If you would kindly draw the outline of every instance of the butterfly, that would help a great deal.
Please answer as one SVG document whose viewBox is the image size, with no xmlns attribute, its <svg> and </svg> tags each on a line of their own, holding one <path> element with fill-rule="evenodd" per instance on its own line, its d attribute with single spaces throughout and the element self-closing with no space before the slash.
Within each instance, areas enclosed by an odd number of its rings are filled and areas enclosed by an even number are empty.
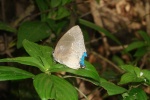
<svg viewBox="0 0 150 100">
<path fill-rule="evenodd" d="M 54 59 L 61 64 L 63 64 L 70 68 L 75 69 L 84 68 L 85 66 L 84 61 L 85 57 L 87 57 L 86 49 L 85 47 L 83 35 L 81 30 L 79 26 L 77 25 L 73 27 L 69 30 L 61 37 L 56 46 L 53 54 Z"/>
</svg>

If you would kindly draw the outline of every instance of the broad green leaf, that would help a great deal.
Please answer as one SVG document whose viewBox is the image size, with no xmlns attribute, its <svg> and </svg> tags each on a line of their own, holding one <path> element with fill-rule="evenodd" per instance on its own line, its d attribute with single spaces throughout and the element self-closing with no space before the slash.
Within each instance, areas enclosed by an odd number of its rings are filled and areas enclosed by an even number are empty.
<svg viewBox="0 0 150 100">
<path fill-rule="evenodd" d="M 40 62 L 40 61 L 33 57 L 18 57 L 14 58 L 8 58 L 0 59 L 0 62 L 16 62 L 21 64 L 33 66 L 37 67 L 42 70 L 44 69 L 44 67 Z"/>
<path fill-rule="evenodd" d="M 20 27 L 19 26 L 18 35 L 17 47 L 20 48 L 22 45 L 22 41 L 25 39 L 30 40 L 28 41 L 36 42 L 45 38 L 49 36 L 51 32 L 51 31 L 47 24 L 43 22 L 37 21 L 34 21 L 30 22 L 26 22 L 22 23 Z"/>
<path fill-rule="evenodd" d="M 139 68 L 132 65 L 120 65 L 120 66 L 124 71 L 132 73 L 136 73 L 139 74 L 140 73 L 140 69 Z"/>
<path fill-rule="evenodd" d="M 116 85 L 110 82 L 104 81 L 103 82 L 102 81 L 100 85 L 106 90 L 107 90 L 108 94 L 110 95 L 123 94 L 121 93 L 128 91 L 126 89 Z"/>
<path fill-rule="evenodd" d="M 51 0 L 50 5 L 52 8 L 59 6 L 60 6 L 60 5 L 63 0 Z"/>
<path fill-rule="evenodd" d="M 121 85 L 119 84 L 125 84 L 136 81 L 137 77 L 135 74 L 131 73 L 126 73 L 122 75 L 121 78 L 120 82 L 117 84 Z"/>
<path fill-rule="evenodd" d="M 85 68 L 81 68 L 76 70 L 77 69 L 72 69 L 63 65 L 59 64 L 54 65 L 56 66 L 51 67 L 50 72 L 58 72 L 63 71 L 77 75 L 82 76 L 93 79 L 94 80 L 98 82 L 100 81 L 100 79 L 99 75 L 94 67 L 94 65 L 93 67 L 90 63 L 86 62 L 85 63 L 86 68 L 85 66 Z"/>
<path fill-rule="evenodd" d="M 49 3 L 45 2 L 45 0 L 40 1 L 42 0 L 35 0 L 36 3 L 40 11 L 40 12 L 44 12 L 49 9 L 48 4 Z M 41 20 L 44 21 L 47 19 L 47 13 L 41 13 Z"/>
<path fill-rule="evenodd" d="M 54 61 L 53 60 L 52 54 L 53 50 L 51 47 L 38 45 L 38 44 L 31 42 L 27 40 L 24 40 L 23 43 L 23 45 L 26 51 L 29 55 L 38 59 L 42 62 L 40 63 L 46 64 L 48 66 L 49 64 L 49 66 L 53 65 Z M 44 60 L 45 58 L 45 62 Z"/>
<path fill-rule="evenodd" d="M 0 66 L 0 81 L 12 80 L 16 80 L 30 78 L 34 77 L 35 76 L 31 73 L 21 69 L 13 67 L 5 66 Z"/>
<path fill-rule="evenodd" d="M 48 60 L 40 56 L 39 58 L 40 58 L 46 72 L 47 71 L 48 71 L 50 67 L 50 66 L 49 62 L 46 61 Z"/>
<path fill-rule="evenodd" d="M 142 57 L 143 56 L 148 52 L 147 47 L 140 47 L 142 48 L 138 48 L 134 55 L 136 57 Z"/>
<path fill-rule="evenodd" d="M 133 82 L 143 82 L 144 81 L 143 78 L 137 77 L 137 75 L 133 73 L 126 73 L 122 75 L 121 78 L 120 82 L 117 84 L 121 85 L 119 84 L 125 84 Z"/>
<path fill-rule="evenodd" d="M 120 69 L 121 68 L 125 71 L 127 72 L 134 73 L 134 66 L 132 65 L 120 65 Z"/>
<path fill-rule="evenodd" d="M 145 43 L 146 41 L 149 46 L 150 44 L 150 36 L 148 35 L 149 34 L 143 31 L 138 31 L 138 32 L 142 37 L 145 41 Z"/>
<path fill-rule="evenodd" d="M 52 99 L 59 100 L 78 100 L 78 97 L 77 92 L 73 86 L 65 80 L 59 77 L 52 75 L 44 74 L 40 74 L 36 76 L 35 77 L 33 82 L 34 84 L 34 86 L 41 99 L 44 100 Z"/>
<path fill-rule="evenodd" d="M 7 23 L 0 22 L 0 30 L 8 31 L 9 32 L 16 33 L 16 29 L 15 29 L 12 27 L 6 24 Z"/>
<path fill-rule="evenodd" d="M 124 50 L 127 52 L 132 51 L 132 50 L 140 48 L 146 46 L 145 42 L 141 41 L 138 41 L 134 42 L 128 45 L 128 47 Z"/>
<path fill-rule="evenodd" d="M 140 88 L 132 88 L 128 93 L 128 95 L 126 95 L 122 98 L 125 98 L 122 100 L 148 100 L 148 98 L 145 92 Z"/>
<path fill-rule="evenodd" d="M 125 84 L 131 82 L 143 82 L 144 80 L 143 76 L 142 78 L 143 73 L 141 69 L 132 65 L 121 65 L 120 67 L 128 73 L 123 74 L 121 78 L 121 82 L 120 80 L 119 84 Z"/>
<path fill-rule="evenodd" d="M 81 19 L 79 19 L 79 23 L 86 26 L 91 28 L 99 32 L 101 32 L 105 34 L 107 36 L 114 41 L 119 44 L 121 44 L 121 42 L 113 35 L 108 31 L 101 27 L 97 25 L 95 25 L 95 24 L 85 20 Z"/>
</svg>

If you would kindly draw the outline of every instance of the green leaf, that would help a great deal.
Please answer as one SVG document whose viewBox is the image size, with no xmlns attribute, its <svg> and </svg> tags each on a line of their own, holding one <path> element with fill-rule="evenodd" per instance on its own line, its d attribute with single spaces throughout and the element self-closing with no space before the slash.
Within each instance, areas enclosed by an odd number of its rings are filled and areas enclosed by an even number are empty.
<svg viewBox="0 0 150 100">
<path fill-rule="evenodd" d="M 53 50 L 51 47 L 38 45 L 38 44 L 31 42 L 27 40 L 24 40 L 23 43 L 23 45 L 26 51 L 30 56 L 34 57 L 40 61 L 43 65 L 47 65 L 44 67 L 48 66 L 46 67 L 48 68 L 53 65 L 54 61 L 53 60 L 52 54 Z"/>
<path fill-rule="evenodd" d="M 119 83 L 118 82 L 119 86 L 121 84 L 125 84 L 133 82 L 144 82 L 144 78 L 141 76 L 137 76 L 136 74 L 130 73 L 127 73 L 123 74 Z"/>
<path fill-rule="evenodd" d="M 51 29 L 53 33 L 56 33 L 54 34 L 59 35 L 62 31 L 68 24 L 68 21 L 67 20 L 57 21 L 56 21 L 52 19 L 49 19 L 45 21 L 47 22 L 47 23 Z"/>
<path fill-rule="evenodd" d="M 50 5 L 52 8 L 59 6 L 63 0 L 51 0 Z"/>
<path fill-rule="evenodd" d="M 142 57 L 143 56 L 148 52 L 147 47 L 140 47 L 142 48 L 138 48 L 134 55 L 136 57 Z"/>
<path fill-rule="evenodd" d="M 42 63 L 44 67 L 44 72 L 49 70 L 50 66 L 49 62 L 46 61 L 48 60 L 40 56 L 39 58 L 40 58 Z"/>
<path fill-rule="evenodd" d="M 142 70 L 139 68 L 132 65 L 121 65 L 120 67 L 128 73 L 123 74 L 121 78 L 121 82 L 120 80 L 119 84 L 125 84 L 131 82 L 143 82 L 144 80 L 143 75 L 142 77 L 143 73 Z"/>
<path fill-rule="evenodd" d="M 77 92 L 73 86 L 65 80 L 59 77 L 52 75 L 44 74 L 40 74 L 36 76 L 35 77 L 33 82 L 34 84 L 34 86 L 37 92 L 42 100 L 52 99 L 59 100 L 78 100 L 78 97 Z"/>
<path fill-rule="evenodd" d="M 118 65 L 124 65 L 124 61 L 119 57 L 115 55 L 114 55 L 112 59 L 112 61 L 116 63 Z"/>
<path fill-rule="evenodd" d="M 25 39 L 30 40 L 28 41 L 36 42 L 49 36 L 51 32 L 51 31 L 47 24 L 39 21 L 33 21 L 31 22 L 26 22 L 22 23 L 20 27 L 19 26 L 18 35 L 17 48 L 20 48 L 22 45 L 22 41 Z"/>
<path fill-rule="evenodd" d="M 119 44 L 121 44 L 121 42 L 113 35 L 108 31 L 101 27 L 97 25 L 95 25 L 95 24 L 85 20 L 81 19 L 79 19 L 79 23 L 86 26 L 91 28 L 99 32 L 101 32 L 105 34 L 107 36 L 114 41 Z"/>
<path fill-rule="evenodd" d="M 148 33 L 145 32 L 141 30 L 142 31 L 138 31 L 138 32 L 147 43 L 149 46 L 150 44 L 150 35 L 149 37 Z"/>
<path fill-rule="evenodd" d="M 76 70 L 77 69 L 72 69 L 63 65 L 59 64 L 54 65 L 56 66 L 51 67 L 50 72 L 58 72 L 63 71 L 71 73 L 77 75 L 82 76 L 93 79 L 94 80 L 98 82 L 100 81 L 100 79 L 99 75 L 94 67 L 95 66 L 93 66 L 89 63 L 85 61 L 85 65 L 86 67 L 85 68 L 81 68 Z"/>
<path fill-rule="evenodd" d="M 64 5 L 71 2 L 73 0 L 62 0 L 62 5 Z"/>
<path fill-rule="evenodd" d="M 0 59 L 0 62 L 16 62 L 21 64 L 33 66 L 37 67 L 42 70 L 43 70 L 44 67 L 36 58 L 32 57 L 17 57 L 15 58 L 8 58 Z"/>
<path fill-rule="evenodd" d="M 39 68 L 41 71 L 46 72 L 54 63 L 53 59 L 52 54 L 53 49 L 49 47 L 45 46 L 41 46 L 35 43 L 31 42 L 27 41 L 29 40 L 24 40 L 23 43 L 24 47 L 27 52 L 31 57 L 22 57 L 12 58 L 0 59 L 0 62 L 17 62 L 22 64 L 34 66 Z"/>
<path fill-rule="evenodd" d="M 124 71 L 129 72 L 134 74 L 135 73 L 139 74 L 140 73 L 140 69 L 139 68 L 132 65 L 122 65 L 120 66 Z"/>
<path fill-rule="evenodd" d="M 0 30 L 8 31 L 9 32 L 16 33 L 16 29 L 15 29 L 12 27 L 11 27 L 5 23 L 1 22 L 0 23 Z"/>
<path fill-rule="evenodd" d="M 122 98 L 125 98 L 122 100 L 148 100 L 148 98 L 145 92 L 140 88 L 133 88 L 129 91 L 128 95 L 126 95 Z"/>
<path fill-rule="evenodd" d="M 13 80 L 17 80 L 21 79 L 32 78 L 34 75 L 31 73 L 24 70 L 12 67 L 4 66 L 0 66 L 0 81 Z"/>
<path fill-rule="evenodd" d="M 70 15 L 70 14 L 69 10 L 64 7 L 60 7 L 58 10 L 58 12 L 56 18 L 58 20 L 66 17 Z"/>
<path fill-rule="evenodd" d="M 128 91 L 126 89 L 118 86 L 110 82 L 104 81 L 100 83 L 102 87 L 106 90 L 107 90 L 108 94 L 110 95 L 123 94 L 121 93 Z"/>
<path fill-rule="evenodd" d="M 134 42 L 130 44 L 129 44 L 127 48 L 125 48 L 125 51 L 128 52 L 133 50 L 136 49 L 146 46 L 145 42 L 141 41 L 137 41 L 135 42 Z"/>
<path fill-rule="evenodd" d="M 40 1 L 42 0 L 35 0 L 38 7 L 41 13 L 42 12 L 43 12 L 49 9 L 48 4 L 49 3 L 45 2 L 45 0 Z M 47 13 L 43 13 L 39 14 L 41 15 L 41 20 L 44 21 L 47 19 Z"/>
<path fill-rule="evenodd" d="M 54 20 L 59 20 L 66 17 L 70 15 L 70 13 L 68 9 L 64 7 L 59 7 L 58 9 L 54 11 L 54 10 L 50 12 L 48 16 L 50 16 L 48 17 Z"/>
<path fill-rule="evenodd" d="M 126 73 L 122 75 L 121 78 L 120 82 L 118 83 L 119 85 L 124 84 L 126 84 L 132 82 L 137 82 L 137 78 L 136 74 L 130 73 Z"/>
<path fill-rule="evenodd" d="M 140 71 L 144 74 L 141 75 L 141 77 L 148 79 L 146 80 L 145 81 L 149 80 L 147 81 L 150 82 L 150 71 L 145 69 L 145 70 Z"/>
</svg>

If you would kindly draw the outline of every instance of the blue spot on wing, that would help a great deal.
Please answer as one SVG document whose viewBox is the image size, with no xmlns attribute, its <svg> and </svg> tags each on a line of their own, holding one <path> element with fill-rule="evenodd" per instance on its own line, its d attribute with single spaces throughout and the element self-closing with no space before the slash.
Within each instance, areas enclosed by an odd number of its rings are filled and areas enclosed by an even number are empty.
<svg viewBox="0 0 150 100">
<path fill-rule="evenodd" d="M 81 67 L 85 67 L 84 60 L 86 56 L 87 58 L 87 54 L 88 53 L 84 52 L 80 60 L 80 63 Z"/>
</svg>

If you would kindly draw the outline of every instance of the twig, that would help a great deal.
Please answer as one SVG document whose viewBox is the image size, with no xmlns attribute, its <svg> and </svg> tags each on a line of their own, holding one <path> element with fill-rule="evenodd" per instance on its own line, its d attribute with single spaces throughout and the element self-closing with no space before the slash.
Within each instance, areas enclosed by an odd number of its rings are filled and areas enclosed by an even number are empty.
<svg viewBox="0 0 150 100">
<path fill-rule="evenodd" d="M 146 17 L 146 22 L 147 26 L 146 24 L 147 33 L 149 34 L 150 37 L 150 15 L 149 15 L 147 16 Z M 145 11 L 146 13 L 150 13 L 150 1 L 148 0 L 146 0 L 145 5 Z"/>
<path fill-rule="evenodd" d="M 2 18 L 4 22 L 6 20 L 5 9 L 5 0 L 1 0 L 1 6 Z"/>
<path fill-rule="evenodd" d="M 128 45 L 122 45 L 124 46 L 120 45 L 122 46 L 112 46 L 108 49 L 111 51 L 119 51 L 124 49 L 127 48 Z"/>
<path fill-rule="evenodd" d="M 83 94 L 83 97 L 87 100 L 89 100 L 85 94 L 76 87 L 75 88 L 82 96 Z"/>
<path fill-rule="evenodd" d="M 121 73 L 123 73 L 123 70 L 122 70 L 116 65 L 112 62 L 106 58 L 102 56 L 101 55 L 96 53 L 97 52 L 92 51 L 92 55 L 93 54 L 97 56 L 101 59 L 105 61 L 111 65 L 117 70 Z"/>
</svg>

